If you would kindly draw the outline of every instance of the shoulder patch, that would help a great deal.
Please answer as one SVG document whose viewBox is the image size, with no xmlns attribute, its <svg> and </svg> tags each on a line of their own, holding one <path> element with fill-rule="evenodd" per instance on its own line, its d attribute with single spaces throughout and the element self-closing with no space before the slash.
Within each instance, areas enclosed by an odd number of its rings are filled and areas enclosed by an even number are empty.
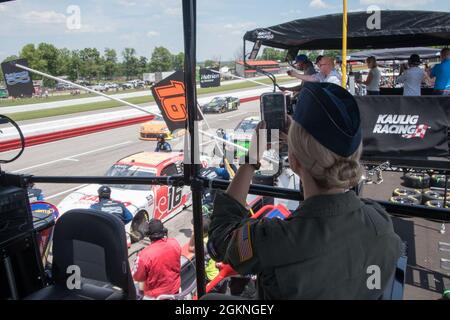
<svg viewBox="0 0 450 320">
<path fill-rule="evenodd" d="M 235 231 L 236 240 L 237 242 L 237 246 L 239 255 L 239 259 L 241 263 L 246 261 L 252 258 L 253 257 L 253 253 L 251 239 L 251 235 L 250 228 L 251 224 L 252 223 L 248 222 L 241 227 Z"/>
</svg>

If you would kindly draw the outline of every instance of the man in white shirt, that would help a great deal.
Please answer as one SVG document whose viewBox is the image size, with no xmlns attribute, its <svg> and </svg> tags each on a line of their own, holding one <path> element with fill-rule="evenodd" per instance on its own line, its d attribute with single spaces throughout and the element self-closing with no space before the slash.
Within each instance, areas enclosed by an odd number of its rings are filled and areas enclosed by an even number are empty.
<svg viewBox="0 0 450 320">
<path fill-rule="evenodd" d="M 308 75 L 300 74 L 294 71 L 288 71 L 288 75 L 299 79 L 303 81 L 318 82 L 328 82 L 336 84 L 341 86 L 341 75 L 335 70 L 334 65 L 334 59 L 326 56 L 319 60 L 317 64 L 319 68 L 320 72 L 313 75 Z"/>
<path fill-rule="evenodd" d="M 402 73 L 397 79 L 397 83 L 403 83 L 403 96 L 421 96 L 421 85 L 424 80 L 429 83 L 431 80 L 424 70 L 422 70 L 419 66 L 421 62 L 419 55 L 415 54 L 412 54 L 408 61 L 409 68 Z"/>
</svg>

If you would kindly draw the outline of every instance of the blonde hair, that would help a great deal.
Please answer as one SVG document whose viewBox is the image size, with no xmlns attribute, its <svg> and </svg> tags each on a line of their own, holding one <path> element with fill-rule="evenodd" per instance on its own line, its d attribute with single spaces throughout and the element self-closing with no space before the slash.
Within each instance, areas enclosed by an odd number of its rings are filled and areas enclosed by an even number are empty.
<svg viewBox="0 0 450 320">
<path fill-rule="evenodd" d="M 359 162 L 362 150 L 362 142 L 354 153 L 348 157 L 342 157 L 328 149 L 321 144 L 301 126 L 297 123 L 293 122 L 290 127 L 288 136 L 289 150 L 301 164 L 311 175 L 318 186 L 323 189 L 327 190 L 335 188 L 341 188 L 348 189 L 357 185 L 362 175 L 362 169 Z"/>
</svg>

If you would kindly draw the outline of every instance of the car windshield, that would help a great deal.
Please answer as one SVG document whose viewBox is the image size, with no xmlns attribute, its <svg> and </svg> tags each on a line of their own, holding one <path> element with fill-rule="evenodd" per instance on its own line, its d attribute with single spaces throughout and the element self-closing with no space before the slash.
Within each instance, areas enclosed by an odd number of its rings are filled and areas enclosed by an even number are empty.
<svg viewBox="0 0 450 320">
<path fill-rule="evenodd" d="M 155 170 L 139 167 L 127 164 L 115 164 L 106 172 L 106 176 L 125 177 L 154 177 L 156 174 Z M 139 185 L 121 184 L 119 185 L 108 185 L 112 188 L 124 189 L 133 190 L 141 190 L 143 191 L 151 189 L 148 185 Z"/>
<path fill-rule="evenodd" d="M 216 97 L 212 99 L 211 103 L 218 103 L 224 101 L 225 101 L 225 99 L 221 97 Z"/>
<path fill-rule="evenodd" d="M 236 128 L 236 130 L 242 131 L 246 131 L 253 130 L 255 129 L 258 123 L 258 121 L 252 120 L 243 120 Z"/>
</svg>

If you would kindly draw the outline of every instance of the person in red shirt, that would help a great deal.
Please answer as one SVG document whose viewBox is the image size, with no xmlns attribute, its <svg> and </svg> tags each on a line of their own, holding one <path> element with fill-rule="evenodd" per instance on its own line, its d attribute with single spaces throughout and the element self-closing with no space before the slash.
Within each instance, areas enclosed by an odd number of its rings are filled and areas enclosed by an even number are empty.
<svg viewBox="0 0 450 320">
<path fill-rule="evenodd" d="M 147 226 L 146 236 L 151 240 L 150 244 L 138 254 L 133 270 L 133 280 L 144 283 L 144 292 L 145 298 L 155 299 L 162 294 L 175 294 L 179 293 L 180 286 L 181 282 L 180 271 L 181 248 L 176 239 L 167 237 L 167 230 L 163 225 L 161 221 L 157 219 L 151 219 Z"/>
</svg>

